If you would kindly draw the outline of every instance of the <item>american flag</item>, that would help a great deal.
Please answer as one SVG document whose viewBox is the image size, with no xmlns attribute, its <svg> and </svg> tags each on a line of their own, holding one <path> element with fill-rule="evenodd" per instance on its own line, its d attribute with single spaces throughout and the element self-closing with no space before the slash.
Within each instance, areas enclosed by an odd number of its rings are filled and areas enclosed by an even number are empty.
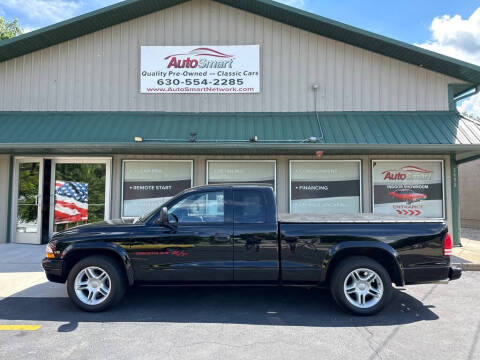
<svg viewBox="0 0 480 360">
<path fill-rule="evenodd" d="M 66 181 L 56 181 L 55 188 L 55 197 L 54 224 L 73 223 L 81 221 L 86 221 L 88 218 L 88 184 L 86 183 Z"/>
</svg>

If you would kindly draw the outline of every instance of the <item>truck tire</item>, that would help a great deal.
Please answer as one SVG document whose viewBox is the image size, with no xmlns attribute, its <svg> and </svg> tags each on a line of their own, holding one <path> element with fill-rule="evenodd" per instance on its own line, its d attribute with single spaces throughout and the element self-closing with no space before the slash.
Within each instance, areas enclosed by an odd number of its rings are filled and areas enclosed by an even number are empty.
<svg viewBox="0 0 480 360">
<path fill-rule="evenodd" d="M 91 256 L 81 260 L 75 264 L 69 273 L 67 281 L 67 291 L 70 299 L 76 306 L 83 310 L 91 312 L 100 312 L 118 303 L 123 297 L 126 291 L 126 280 L 123 272 L 118 263 L 114 260 L 106 256 Z"/>
<path fill-rule="evenodd" d="M 383 266 L 371 258 L 360 256 L 347 258 L 337 265 L 330 279 L 330 287 L 332 295 L 336 302 L 344 309 L 354 314 L 366 316 L 378 313 L 388 302 L 391 296 L 392 290 L 392 284 L 390 276 Z"/>
</svg>

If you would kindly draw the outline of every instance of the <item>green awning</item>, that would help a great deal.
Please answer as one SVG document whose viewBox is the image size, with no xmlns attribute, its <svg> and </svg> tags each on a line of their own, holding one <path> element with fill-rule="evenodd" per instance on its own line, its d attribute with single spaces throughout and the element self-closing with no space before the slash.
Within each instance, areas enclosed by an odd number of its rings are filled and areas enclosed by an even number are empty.
<svg viewBox="0 0 480 360">
<path fill-rule="evenodd" d="M 312 149 L 333 150 L 337 152 L 346 152 L 356 150 L 383 152 L 437 152 L 448 153 L 461 151 L 470 153 L 480 151 L 480 123 L 465 117 L 456 112 L 358 112 L 282 113 L 174 113 L 152 112 L 0 112 L 0 152 L 17 152 L 30 149 L 52 149 L 66 151 L 73 149 L 81 151 L 111 151 L 130 150 L 137 151 L 151 149 L 159 152 L 210 153 L 223 149 L 228 152 L 253 152 L 258 153 L 280 151 L 284 153 L 311 153 Z M 134 137 L 141 137 L 144 141 L 136 142 Z"/>
</svg>

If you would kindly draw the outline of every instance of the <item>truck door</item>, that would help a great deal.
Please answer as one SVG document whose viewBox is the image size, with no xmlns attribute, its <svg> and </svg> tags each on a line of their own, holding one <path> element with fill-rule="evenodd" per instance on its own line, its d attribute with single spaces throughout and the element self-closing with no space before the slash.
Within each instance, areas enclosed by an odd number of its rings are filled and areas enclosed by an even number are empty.
<svg viewBox="0 0 480 360">
<path fill-rule="evenodd" d="M 137 278 L 146 281 L 169 282 L 233 282 L 233 228 L 231 210 L 231 190 L 214 189 L 206 191 L 190 192 L 179 198 L 177 202 L 168 205 L 169 226 L 167 227 L 155 223 L 145 229 L 148 234 L 141 240 L 137 239 L 131 246 L 131 254 Z"/>
<path fill-rule="evenodd" d="M 263 190 L 246 189 L 233 190 L 234 243 L 234 280 L 238 282 L 266 282 L 278 280 L 279 272 L 279 265 L 277 237 L 277 228 L 275 203 Z"/>
</svg>

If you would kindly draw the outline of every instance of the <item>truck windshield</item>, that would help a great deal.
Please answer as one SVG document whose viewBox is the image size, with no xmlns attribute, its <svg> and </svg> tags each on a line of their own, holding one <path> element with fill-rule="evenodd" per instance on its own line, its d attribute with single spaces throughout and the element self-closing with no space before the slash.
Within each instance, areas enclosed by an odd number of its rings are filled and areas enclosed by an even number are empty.
<svg viewBox="0 0 480 360">
<path fill-rule="evenodd" d="M 134 220 L 134 224 L 139 223 L 143 223 L 145 222 L 161 209 L 164 205 L 163 204 L 159 207 L 158 207 L 151 211 Z"/>
</svg>

